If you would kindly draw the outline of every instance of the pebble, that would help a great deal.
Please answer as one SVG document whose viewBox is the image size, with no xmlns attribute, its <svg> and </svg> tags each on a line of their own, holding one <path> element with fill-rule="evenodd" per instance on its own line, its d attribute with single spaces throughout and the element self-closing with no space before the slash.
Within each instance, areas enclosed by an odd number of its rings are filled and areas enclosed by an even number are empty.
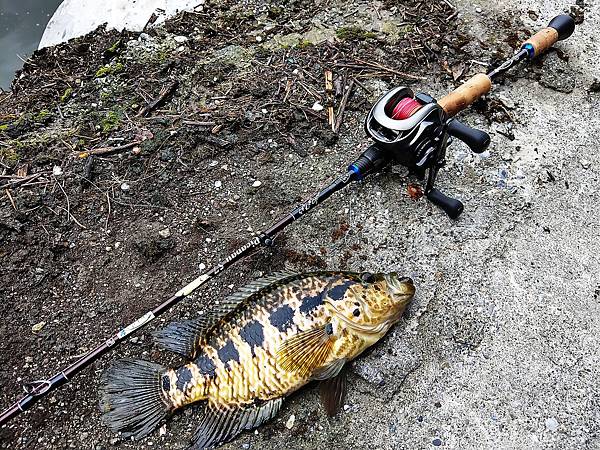
<svg viewBox="0 0 600 450">
<path fill-rule="evenodd" d="M 323 110 L 325 108 L 319 102 L 315 102 L 312 107 L 313 110 L 318 112 Z"/>
<path fill-rule="evenodd" d="M 482 13 L 482 8 L 478 7 L 474 9 L 476 10 L 475 11 L 478 13 Z"/>
<path fill-rule="evenodd" d="M 557 420 L 553 417 L 552 417 L 545 419 L 545 425 L 547 430 L 551 432 L 554 432 L 558 430 L 559 424 Z"/>
<path fill-rule="evenodd" d="M 53 168 L 53 175 L 56 176 L 61 176 L 63 173 L 63 171 L 61 167 L 55 165 Z"/>
<path fill-rule="evenodd" d="M 262 182 L 258 180 L 257 180 L 253 182 L 252 187 L 257 188 L 261 186 L 262 184 Z"/>
<path fill-rule="evenodd" d="M 130 185 L 128 183 L 124 182 L 123 182 L 120 187 L 123 192 L 126 192 L 130 190 Z"/>
<path fill-rule="evenodd" d="M 223 183 L 219 180 L 216 180 L 214 184 L 215 188 L 221 188 L 222 184 Z"/>
<path fill-rule="evenodd" d="M 183 43 L 187 41 L 189 39 L 185 36 L 175 36 L 174 39 L 177 43 Z"/>
<path fill-rule="evenodd" d="M 591 163 L 589 160 L 585 159 L 581 159 L 580 162 L 581 165 L 583 169 L 588 169 L 590 167 Z"/>
<path fill-rule="evenodd" d="M 42 321 L 32 326 L 32 332 L 34 332 L 35 333 L 40 331 L 45 327 L 46 323 L 47 322 Z"/>
<path fill-rule="evenodd" d="M 441 439 L 437 438 L 432 441 L 433 446 L 441 446 L 442 442 Z"/>
<path fill-rule="evenodd" d="M 159 235 L 163 238 L 167 238 L 171 236 L 171 233 L 169 228 L 165 228 L 165 229 L 159 231 Z"/>
<path fill-rule="evenodd" d="M 290 431 L 293 427 L 295 422 L 295 416 L 293 413 L 288 419 L 285 424 L 286 428 L 290 429 Z"/>
</svg>

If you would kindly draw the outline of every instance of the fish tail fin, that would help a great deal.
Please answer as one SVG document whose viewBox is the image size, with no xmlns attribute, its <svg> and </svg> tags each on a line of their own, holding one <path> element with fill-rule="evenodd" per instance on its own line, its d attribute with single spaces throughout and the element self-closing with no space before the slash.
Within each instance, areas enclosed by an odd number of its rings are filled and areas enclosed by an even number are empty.
<svg viewBox="0 0 600 450">
<path fill-rule="evenodd" d="M 124 359 L 117 362 L 104 372 L 101 379 L 101 391 L 100 408 L 103 413 L 102 419 L 113 432 L 121 432 L 124 437 L 131 437 L 138 439 L 153 431 L 163 419 L 175 408 L 163 389 L 164 377 L 167 369 L 157 364 L 141 360 Z"/>
</svg>

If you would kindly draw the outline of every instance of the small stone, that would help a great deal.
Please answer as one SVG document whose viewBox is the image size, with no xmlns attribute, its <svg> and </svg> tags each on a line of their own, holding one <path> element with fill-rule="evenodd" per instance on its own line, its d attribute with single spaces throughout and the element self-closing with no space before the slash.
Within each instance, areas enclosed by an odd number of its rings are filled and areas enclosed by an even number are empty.
<svg viewBox="0 0 600 450">
<path fill-rule="evenodd" d="M 262 184 L 262 182 L 258 180 L 257 180 L 253 182 L 252 187 L 257 188 L 261 186 Z"/>
<path fill-rule="evenodd" d="M 220 180 L 216 180 L 214 184 L 215 188 L 217 188 L 217 189 L 222 187 L 222 182 Z"/>
<path fill-rule="evenodd" d="M 286 428 L 290 429 L 290 431 L 293 427 L 295 422 L 295 416 L 293 413 L 288 419 L 285 424 Z"/>
<path fill-rule="evenodd" d="M 26 357 L 25 358 L 25 362 L 28 363 L 32 363 L 33 361 L 33 357 L 28 356 Z"/>
<path fill-rule="evenodd" d="M 325 108 L 319 102 L 315 102 L 312 107 L 313 110 L 318 112 L 323 110 Z"/>
<path fill-rule="evenodd" d="M 83 440 L 87 439 L 89 435 L 89 433 L 85 432 L 84 432 L 80 434 L 80 439 Z"/>
<path fill-rule="evenodd" d="M 581 165 L 584 169 L 588 169 L 590 167 L 591 163 L 589 160 L 585 159 L 581 159 L 580 162 Z"/>
<path fill-rule="evenodd" d="M 482 8 L 478 7 L 476 7 L 475 10 L 477 13 L 482 13 Z"/>
<path fill-rule="evenodd" d="M 36 333 L 40 331 L 45 327 L 46 323 L 47 322 L 42 321 L 32 326 L 32 332 Z"/>
<path fill-rule="evenodd" d="M 119 438 L 118 438 L 114 437 L 116 438 L 111 438 L 109 442 L 111 444 L 109 445 L 114 445 L 118 443 L 119 442 Z"/>
<path fill-rule="evenodd" d="M 175 36 L 174 39 L 177 43 L 183 43 L 187 41 L 189 39 L 185 36 Z"/>
<path fill-rule="evenodd" d="M 432 441 L 433 446 L 434 446 L 438 447 L 442 445 L 442 443 L 441 439 L 437 438 Z"/>
<path fill-rule="evenodd" d="M 204 263 L 200 263 L 198 267 L 199 270 L 202 271 L 206 269 L 206 265 Z"/>
<path fill-rule="evenodd" d="M 242 443 L 242 448 L 247 450 L 248 449 L 250 448 L 250 444 L 246 443 L 244 443 L 243 445 Z"/>
<path fill-rule="evenodd" d="M 350 405 L 346 404 L 344 404 L 343 407 L 344 411 L 346 411 L 346 412 L 350 410 Z"/>
<path fill-rule="evenodd" d="M 554 432 L 558 430 L 559 424 L 557 420 L 553 417 L 552 417 L 545 419 L 545 425 L 547 430 L 551 432 Z"/>
<path fill-rule="evenodd" d="M 128 183 L 124 182 L 123 182 L 120 187 L 123 192 L 126 192 L 130 190 L 130 185 Z"/>
<path fill-rule="evenodd" d="M 59 177 L 57 176 L 61 176 L 63 173 L 62 167 L 54 165 L 56 166 L 53 167 L 53 175 Z"/>
<path fill-rule="evenodd" d="M 169 238 L 171 235 L 170 229 L 169 228 L 165 228 L 165 229 L 159 231 L 159 235 L 163 238 Z"/>
</svg>

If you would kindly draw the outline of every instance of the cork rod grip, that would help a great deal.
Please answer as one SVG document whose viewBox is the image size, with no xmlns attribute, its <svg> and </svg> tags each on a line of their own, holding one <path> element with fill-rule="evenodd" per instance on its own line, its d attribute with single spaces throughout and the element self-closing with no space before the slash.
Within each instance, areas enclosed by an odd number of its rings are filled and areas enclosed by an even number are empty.
<svg viewBox="0 0 600 450">
<path fill-rule="evenodd" d="M 523 43 L 522 48 L 528 44 L 529 44 L 533 47 L 534 51 L 534 56 L 538 56 L 546 51 L 554 44 L 559 40 L 559 32 L 554 28 L 550 27 L 546 27 L 538 32 L 533 36 L 529 39 Z"/>
<path fill-rule="evenodd" d="M 491 80 L 486 74 L 476 74 L 460 86 L 439 100 L 438 103 L 442 107 L 449 117 L 451 117 L 466 108 L 482 96 L 489 92 L 491 89 Z"/>
</svg>

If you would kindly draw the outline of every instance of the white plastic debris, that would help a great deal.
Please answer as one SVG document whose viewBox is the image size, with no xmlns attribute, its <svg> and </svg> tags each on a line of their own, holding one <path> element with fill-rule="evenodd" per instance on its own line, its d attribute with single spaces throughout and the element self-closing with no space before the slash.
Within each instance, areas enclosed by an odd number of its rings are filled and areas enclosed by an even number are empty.
<svg viewBox="0 0 600 450">
<path fill-rule="evenodd" d="M 257 180 L 253 182 L 252 187 L 257 188 L 261 186 L 262 184 L 262 182 L 258 180 Z"/>
<path fill-rule="evenodd" d="M 55 165 L 53 168 L 53 175 L 57 177 L 62 175 L 63 173 L 63 171 L 61 167 Z"/>
<path fill-rule="evenodd" d="M 42 321 L 32 326 L 32 332 L 36 333 L 40 331 L 45 327 L 46 323 L 47 322 Z"/>
<path fill-rule="evenodd" d="M 123 192 L 126 192 L 130 190 L 130 185 L 128 183 L 124 182 L 123 182 L 120 187 Z"/>
<path fill-rule="evenodd" d="M 286 422 L 285 427 L 291 430 L 293 428 L 295 421 L 295 415 L 293 414 L 292 413 Z"/>
<path fill-rule="evenodd" d="M 222 182 L 220 180 L 216 180 L 214 184 L 215 188 L 221 188 L 222 186 Z"/>
<path fill-rule="evenodd" d="M 163 238 L 167 238 L 171 236 L 171 233 L 169 228 L 165 228 L 165 229 L 159 231 L 159 235 Z"/>
<path fill-rule="evenodd" d="M 175 36 L 174 39 L 177 43 L 183 43 L 187 41 L 189 39 L 185 36 Z"/>
<path fill-rule="evenodd" d="M 315 102 L 312 107 L 313 110 L 318 112 L 323 110 L 325 108 L 319 102 Z"/>
</svg>

